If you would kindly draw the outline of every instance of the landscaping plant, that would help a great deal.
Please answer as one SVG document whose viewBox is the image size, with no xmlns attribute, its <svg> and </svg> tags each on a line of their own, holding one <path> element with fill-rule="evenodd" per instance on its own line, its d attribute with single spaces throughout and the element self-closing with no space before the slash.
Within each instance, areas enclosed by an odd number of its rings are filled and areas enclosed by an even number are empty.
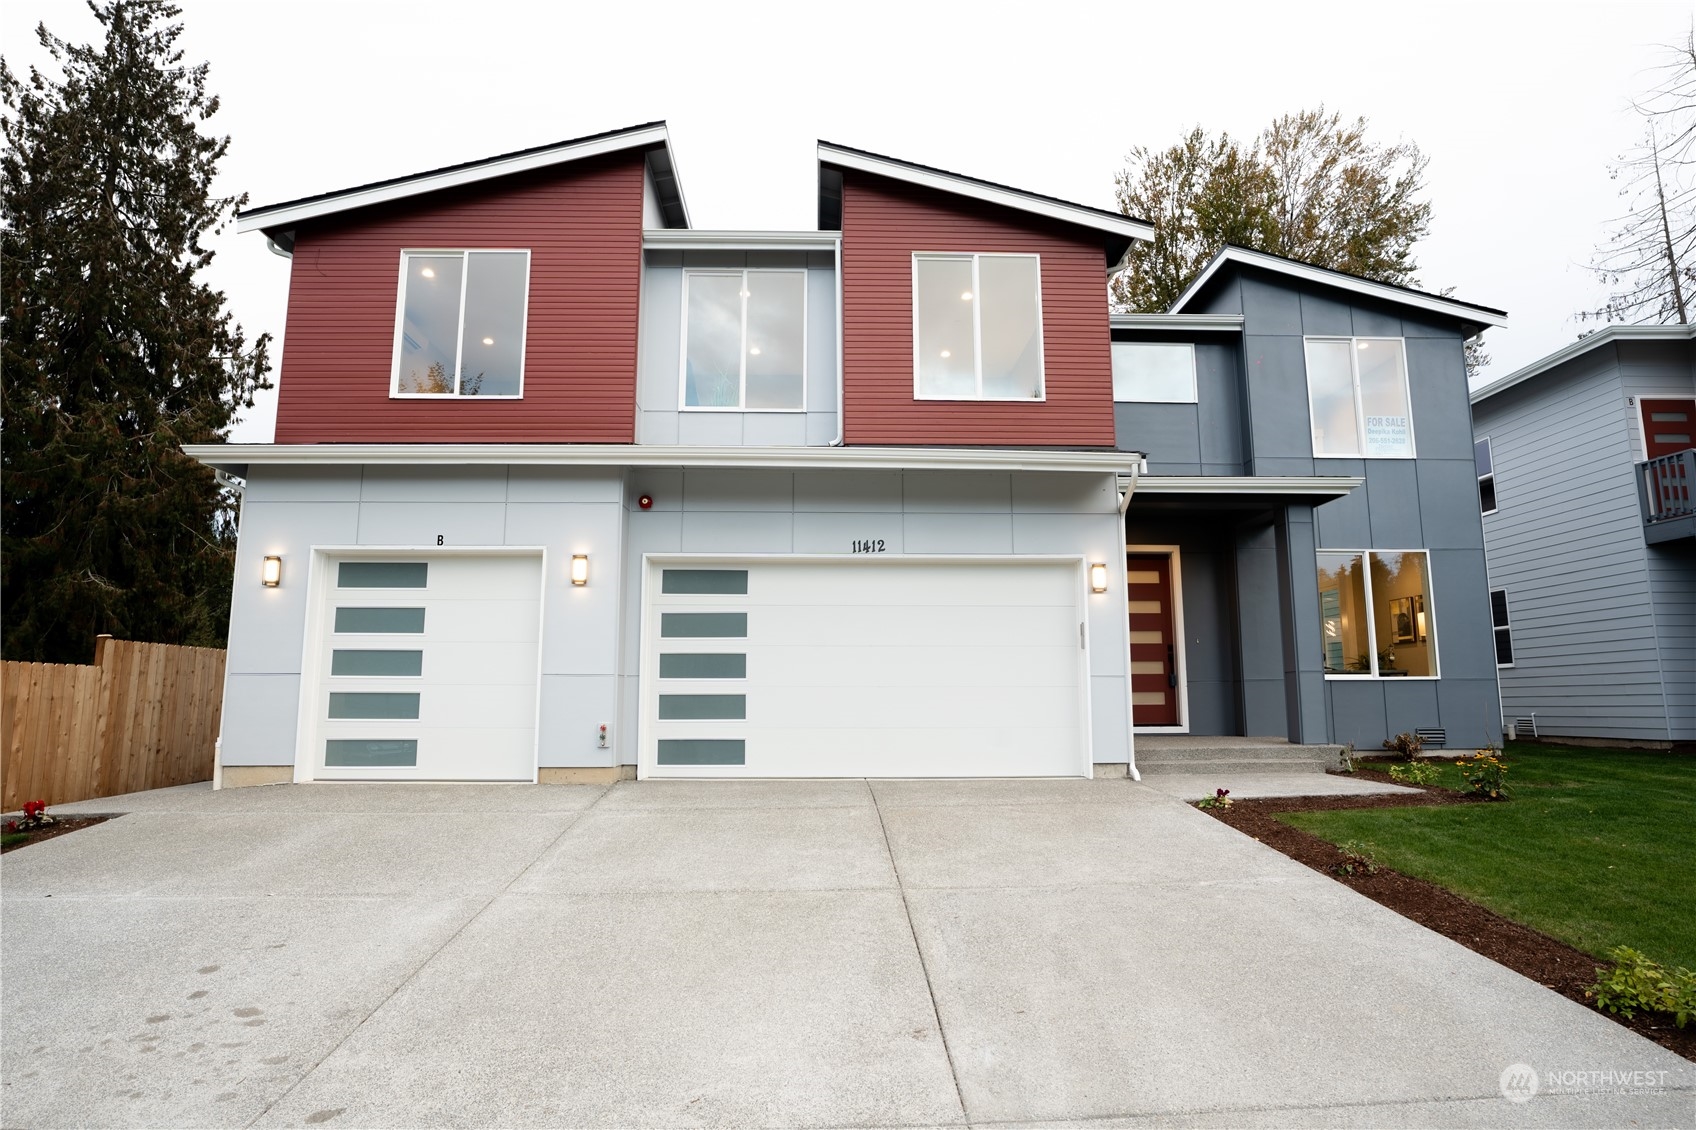
<svg viewBox="0 0 1696 1130">
<path fill-rule="evenodd" d="M 45 801 L 35 800 L 24 803 L 23 818 L 6 822 L 5 831 L 9 833 L 28 832 L 55 824 L 57 819 L 47 813 Z"/>
<path fill-rule="evenodd" d="M 1422 740 L 1413 732 L 1402 732 L 1382 743 L 1382 748 L 1395 751 L 1404 761 L 1412 761 L 1419 757 L 1422 750 Z"/>
<path fill-rule="evenodd" d="M 1204 809 L 1221 809 L 1230 807 L 1233 802 L 1229 798 L 1229 789 L 1218 788 L 1214 796 L 1205 798 L 1197 802 L 1197 807 Z"/>
<path fill-rule="evenodd" d="M 1387 770 L 1389 776 L 1395 781 L 1406 784 L 1425 785 L 1434 783 L 1440 775 L 1438 767 L 1422 762 L 1393 763 Z"/>
<path fill-rule="evenodd" d="M 1679 1028 L 1685 1027 L 1696 1014 L 1696 973 L 1682 967 L 1669 971 L 1631 947 L 1619 946 L 1610 950 L 1609 955 L 1615 963 L 1611 969 L 1598 967 L 1598 980 L 1588 992 L 1600 1009 L 1630 1019 L 1640 1011 L 1670 1014 Z"/>
<path fill-rule="evenodd" d="M 1495 749 L 1485 748 L 1476 751 L 1471 758 L 1454 763 L 1462 770 L 1463 778 L 1469 787 L 1473 796 L 1493 800 L 1508 800 L 1505 780 L 1509 767 L 1497 757 Z"/>
<path fill-rule="evenodd" d="M 1343 858 L 1333 869 L 1336 874 L 1345 876 L 1366 875 L 1375 875 L 1380 868 L 1375 853 L 1375 845 L 1366 841 L 1351 840 L 1339 845 L 1338 849 Z"/>
</svg>

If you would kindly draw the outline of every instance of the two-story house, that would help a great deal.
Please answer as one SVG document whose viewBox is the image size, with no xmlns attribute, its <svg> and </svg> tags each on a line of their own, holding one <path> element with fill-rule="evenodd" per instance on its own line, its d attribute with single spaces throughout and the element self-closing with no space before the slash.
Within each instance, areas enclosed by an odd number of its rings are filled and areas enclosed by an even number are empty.
<svg viewBox="0 0 1696 1130">
<path fill-rule="evenodd" d="M 1476 465 L 1490 568 L 1490 599 L 1506 724 L 1522 735 L 1660 746 L 1696 740 L 1696 339 L 1691 326 L 1619 325 L 1596 332 L 1473 393 Z"/>
<path fill-rule="evenodd" d="M 343 779 L 603 780 L 640 777 L 1087 776 L 1104 766 L 1134 773 L 1133 730 L 1375 744 L 1400 728 L 1443 727 L 1470 743 L 1498 720 L 1460 348 L 1498 312 L 1232 249 L 1221 255 L 1169 317 L 1111 317 L 1106 282 L 1151 228 L 1139 220 L 841 146 L 820 143 L 817 232 L 694 230 L 661 123 L 244 212 L 239 220 L 293 260 L 275 444 L 194 446 L 190 454 L 244 480 L 220 761 L 224 784 Z"/>
</svg>

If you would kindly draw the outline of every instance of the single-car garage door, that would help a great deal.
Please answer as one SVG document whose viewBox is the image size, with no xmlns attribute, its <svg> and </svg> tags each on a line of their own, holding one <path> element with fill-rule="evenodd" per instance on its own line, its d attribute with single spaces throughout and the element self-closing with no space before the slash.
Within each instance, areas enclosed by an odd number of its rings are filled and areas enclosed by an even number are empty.
<svg viewBox="0 0 1696 1130">
<path fill-rule="evenodd" d="M 885 560 L 649 561 L 644 616 L 644 730 L 639 769 L 643 777 L 907 777 L 1080 776 L 1089 773 L 1081 565 L 1075 561 Z"/>
<path fill-rule="evenodd" d="M 541 558 L 534 555 L 427 555 L 325 560 L 315 633 L 313 687 L 308 703 L 310 776 L 318 779 L 527 780 L 535 779 L 538 650 L 541 598 Z"/>
</svg>

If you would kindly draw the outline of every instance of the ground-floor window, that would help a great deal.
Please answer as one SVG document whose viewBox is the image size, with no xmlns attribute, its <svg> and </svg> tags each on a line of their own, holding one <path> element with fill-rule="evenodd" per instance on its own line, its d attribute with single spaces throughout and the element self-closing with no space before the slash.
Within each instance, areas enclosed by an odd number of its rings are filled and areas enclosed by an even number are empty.
<svg viewBox="0 0 1696 1130">
<path fill-rule="evenodd" d="M 1434 615 L 1431 607 L 1429 559 L 1425 550 L 1321 550 L 1317 553 L 1319 598 L 1324 669 L 1329 677 L 1437 677 L 1438 671 Z"/>
</svg>

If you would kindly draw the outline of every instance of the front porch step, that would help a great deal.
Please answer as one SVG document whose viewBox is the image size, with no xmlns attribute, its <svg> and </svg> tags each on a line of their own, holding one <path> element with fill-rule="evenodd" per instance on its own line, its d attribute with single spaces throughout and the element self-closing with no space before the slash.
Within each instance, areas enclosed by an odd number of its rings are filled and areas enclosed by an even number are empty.
<svg viewBox="0 0 1696 1130">
<path fill-rule="evenodd" d="M 1264 771 L 1269 772 L 1322 772 L 1341 766 L 1343 746 L 1295 744 L 1277 738 L 1170 735 L 1138 735 L 1135 739 L 1135 758 L 1139 771 L 1187 773 Z"/>
</svg>

